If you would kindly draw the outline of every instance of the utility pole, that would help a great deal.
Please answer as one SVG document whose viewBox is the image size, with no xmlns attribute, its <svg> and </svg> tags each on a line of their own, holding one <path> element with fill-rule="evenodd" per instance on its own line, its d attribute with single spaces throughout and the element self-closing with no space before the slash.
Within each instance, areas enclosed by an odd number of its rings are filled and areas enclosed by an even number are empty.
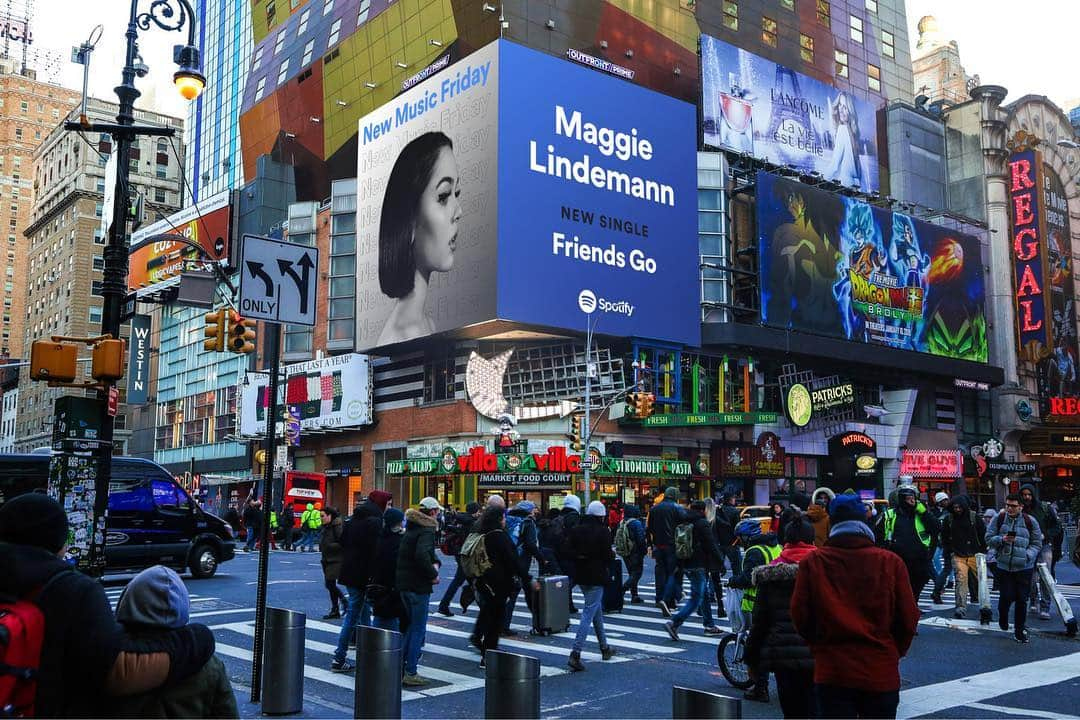
<svg viewBox="0 0 1080 720">
<path fill-rule="evenodd" d="M 590 451 L 592 430 L 591 429 L 591 383 L 594 367 L 592 360 L 592 325 L 590 315 L 586 314 L 586 367 L 584 400 L 585 406 L 585 434 L 583 439 L 585 458 L 588 462 L 585 464 L 584 477 L 585 486 L 584 493 L 584 501 L 586 506 L 591 502 L 591 455 Z"/>
<path fill-rule="evenodd" d="M 104 263 L 102 287 L 103 305 L 101 335 L 119 339 L 127 290 L 129 244 L 128 223 L 130 212 L 129 179 L 130 149 L 138 136 L 173 137 L 176 128 L 135 124 L 134 103 L 141 94 L 134 84 L 136 77 L 147 74 L 138 47 L 138 29 L 147 30 L 153 24 L 166 31 L 182 31 L 186 23 L 188 32 L 188 45 L 174 47 L 174 60 L 180 66 L 173 80 L 183 96 L 190 100 L 198 96 L 206 83 L 199 67 L 199 52 L 195 45 L 195 19 L 189 0 L 153 0 L 151 12 L 139 13 L 139 0 L 132 0 L 126 34 L 126 50 L 121 84 L 115 87 L 119 108 L 115 123 L 89 123 L 84 111 L 78 122 L 64 122 L 67 131 L 105 133 L 112 137 L 115 160 L 115 179 L 112 191 L 113 202 L 107 241 L 103 254 Z M 104 568 L 104 528 L 111 474 L 114 432 L 114 416 L 108 413 L 108 398 L 116 392 L 115 381 L 109 380 L 101 385 L 97 395 L 100 422 L 97 447 L 94 453 L 101 461 L 94 485 L 93 534 L 89 552 L 90 567 Z M 94 31 L 83 54 L 86 61 L 98 34 Z"/>
<path fill-rule="evenodd" d="M 255 630 L 252 654 L 251 703 L 261 702 L 263 662 L 263 650 L 268 573 L 270 528 L 274 483 L 274 468 L 276 460 L 276 442 L 275 433 L 278 414 L 278 387 L 280 371 L 281 343 L 280 325 L 276 323 L 265 323 L 267 343 L 270 353 L 269 406 L 267 412 L 267 428 L 264 447 L 266 455 L 263 483 L 263 520 L 260 532 L 260 543 L 256 605 Z"/>
</svg>

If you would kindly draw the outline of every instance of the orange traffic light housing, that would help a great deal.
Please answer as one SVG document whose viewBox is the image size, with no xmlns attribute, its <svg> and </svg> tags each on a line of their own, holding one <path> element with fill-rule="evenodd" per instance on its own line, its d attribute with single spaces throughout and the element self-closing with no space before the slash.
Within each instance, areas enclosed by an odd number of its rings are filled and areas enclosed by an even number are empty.
<svg viewBox="0 0 1080 720">
<path fill-rule="evenodd" d="M 655 396 L 651 393 L 640 393 L 639 407 L 638 411 L 639 415 L 642 419 L 650 417 L 654 412 Z"/>
<path fill-rule="evenodd" d="M 229 351 L 238 354 L 252 353 L 255 349 L 256 329 L 256 320 L 247 318 L 234 314 L 229 329 Z"/>
<path fill-rule="evenodd" d="M 581 452 L 583 446 L 583 431 L 584 415 L 580 413 L 574 413 L 571 417 L 571 449 Z"/>
<path fill-rule="evenodd" d="M 124 373 L 125 347 L 125 341 L 121 339 L 106 339 L 98 342 L 93 346 L 91 364 L 91 377 L 96 380 L 109 382 L 121 379 Z"/>
<path fill-rule="evenodd" d="M 77 355 L 78 349 L 76 345 L 44 340 L 37 340 L 32 343 L 30 376 L 33 381 L 47 381 L 68 383 L 74 381 L 77 375 Z"/>
<path fill-rule="evenodd" d="M 214 312 L 205 314 L 205 321 L 204 336 L 209 339 L 204 340 L 204 350 L 211 352 L 224 352 L 226 337 L 228 330 L 228 311 L 224 309 Z"/>
</svg>

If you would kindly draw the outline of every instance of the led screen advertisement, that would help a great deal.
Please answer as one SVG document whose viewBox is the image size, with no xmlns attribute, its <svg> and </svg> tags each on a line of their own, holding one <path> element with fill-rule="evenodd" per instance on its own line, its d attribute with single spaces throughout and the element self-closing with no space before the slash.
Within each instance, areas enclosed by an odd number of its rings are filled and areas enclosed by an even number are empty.
<svg viewBox="0 0 1080 720">
<path fill-rule="evenodd" d="M 868 192 L 879 190 L 876 107 L 846 92 L 707 35 L 701 35 L 703 141 L 707 145 L 743 152 L 776 164 L 790 166 L 806 173 L 817 172 L 827 179 Z"/>
<path fill-rule="evenodd" d="M 1045 208 L 1046 248 L 1050 308 L 1052 319 L 1051 331 L 1053 347 L 1049 357 L 1044 362 L 1046 385 L 1044 396 L 1057 397 L 1069 397 L 1080 395 L 1077 331 L 1071 235 L 1068 204 L 1064 186 L 1059 176 L 1049 164 L 1043 163 L 1043 192 L 1040 200 Z"/>
<path fill-rule="evenodd" d="M 430 77 L 359 121 L 357 252 L 357 349 L 370 350 L 497 320 L 581 332 L 590 316 L 598 333 L 644 337 L 695 345 L 700 341 L 697 270 L 695 109 L 687 104 L 578 65 L 499 40 Z"/>
<path fill-rule="evenodd" d="M 187 263 L 201 259 L 199 254 L 192 246 L 166 239 L 154 239 L 167 234 L 180 235 L 200 246 L 205 253 L 203 259 L 220 260 L 227 259 L 231 214 L 230 193 L 225 191 L 175 213 L 169 217 L 140 229 L 132 235 L 129 262 L 128 287 L 132 290 L 148 287 L 179 275 Z"/>
<path fill-rule="evenodd" d="M 761 306 L 763 323 L 778 327 L 958 359 L 986 362 L 988 353 L 984 305 L 985 293 L 980 248 L 977 238 L 763 172 L 757 177 L 757 213 L 761 262 Z"/>
<path fill-rule="evenodd" d="M 369 356 L 356 354 L 348 354 L 288 365 L 284 369 L 286 379 L 281 390 L 278 406 L 297 432 L 342 428 L 370 424 L 372 420 L 372 376 Z M 265 434 L 269 401 L 269 377 L 267 373 L 247 373 L 245 382 L 239 386 L 240 436 L 249 437 Z"/>
</svg>

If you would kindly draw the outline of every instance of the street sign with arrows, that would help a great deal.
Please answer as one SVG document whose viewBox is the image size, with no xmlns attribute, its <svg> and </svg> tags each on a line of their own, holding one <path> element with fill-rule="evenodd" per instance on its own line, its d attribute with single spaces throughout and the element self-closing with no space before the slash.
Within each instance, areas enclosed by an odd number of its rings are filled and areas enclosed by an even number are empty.
<svg viewBox="0 0 1080 720">
<path fill-rule="evenodd" d="M 313 326 L 315 321 L 317 273 L 319 254 L 316 247 L 295 244 L 253 235 L 243 235 L 239 266 L 241 270 L 240 293 L 240 311 L 243 316 L 269 322 L 299 324 Z"/>
</svg>

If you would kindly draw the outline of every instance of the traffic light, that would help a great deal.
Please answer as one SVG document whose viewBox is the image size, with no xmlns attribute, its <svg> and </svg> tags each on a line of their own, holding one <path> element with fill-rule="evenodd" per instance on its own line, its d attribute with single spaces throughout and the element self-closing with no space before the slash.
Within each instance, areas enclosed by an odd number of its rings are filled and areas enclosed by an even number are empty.
<svg viewBox="0 0 1080 720">
<path fill-rule="evenodd" d="M 655 396 L 651 393 L 639 393 L 639 415 L 642 419 L 650 417 L 654 412 Z"/>
<path fill-rule="evenodd" d="M 215 312 L 205 314 L 205 321 L 204 336 L 209 339 L 204 340 L 204 350 L 211 352 L 219 352 L 224 351 L 226 335 L 228 331 L 228 310 L 222 309 Z"/>
<path fill-rule="evenodd" d="M 584 446 L 583 439 L 584 419 L 584 415 L 580 413 L 573 413 L 571 417 L 571 449 L 580 453 Z"/>
<path fill-rule="evenodd" d="M 626 399 L 626 414 L 632 418 L 637 418 L 641 417 L 641 399 L 644 394 L 642 393 L 632 392 L 627 394 Z"/>
<path fill-rule="evenodd" d="M 234 313 L 229 329 L 229 351 L 238 354 L 245 354 L 253 352 L 255 348 L 256 330 L 255 332 L 256 320 L 244 318 Z"/>
</svg>

